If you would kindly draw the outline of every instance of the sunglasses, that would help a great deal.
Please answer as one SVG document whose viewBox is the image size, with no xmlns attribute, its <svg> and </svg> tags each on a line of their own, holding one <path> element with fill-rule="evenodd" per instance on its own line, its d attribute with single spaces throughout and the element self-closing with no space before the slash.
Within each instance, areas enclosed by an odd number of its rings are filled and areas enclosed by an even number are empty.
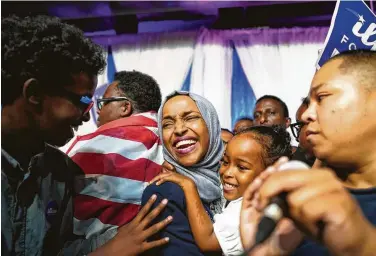
<svg viewBox="0 0 376 256">
<path fill-rule="evenodd" d="M 107 104 L 111 102 L 118 101 L 131 101 L 128 98 L 124 97 L 108 97 L 110 98 L 105 98 L 97 99 L 97 106 L 98 110 L 100 110 Z"/>
<path fill-rule="evenodd" d="M 298 143 L 299 141 L 299 137 L 302 127 L 306 124 L 303 122 L 295 122 L 297 123 L 290 124 L 290 128 L 294 137 L 295 138 Z"/>
<path fill-rule="evenodd" d="M 94 101 L 89 96 L 85 95 L 79 95 L 70 91 L 69 91 L 64 88 L 60 87 L 61 88 L 54 88 L 53 91 L 49 91 L 50 94 L 63 97 L 67 99 L 73 103 L 76 106 L 82 110 L 82 115 L 86 115 L 90 111 L 94 104 Z"/>
</svg>

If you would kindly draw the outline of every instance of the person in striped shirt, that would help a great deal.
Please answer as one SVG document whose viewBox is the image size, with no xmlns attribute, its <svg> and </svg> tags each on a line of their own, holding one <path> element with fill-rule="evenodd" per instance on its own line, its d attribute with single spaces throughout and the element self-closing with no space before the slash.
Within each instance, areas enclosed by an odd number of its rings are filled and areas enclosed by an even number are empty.
<svg viewBox="0 0 376 256">
<path fill-rule="evenodd" d="M 161 103 L 161 93 L 157 83 L 151 76 L 135 71 L 120 71 L 115 76 L 115 81 L 109 85 L 102 98 L 97 100 L 99 128 L 93 133 L 77 137 L 70 147 L 67 153 L 76 164 L 82 169 L 83 173 L 75 177 L 74 218 L 74 235 L 88 239 L 100 235 L 107 234 L 110 238 L 116 234 L 118 228 L 130 222 L 139 212 L 141 201 L 141 197 L 145 187 L 150 180 L 160 173 L 163 160 L 162 148 L 158 134 L 156 113 Z"/>
</svg>

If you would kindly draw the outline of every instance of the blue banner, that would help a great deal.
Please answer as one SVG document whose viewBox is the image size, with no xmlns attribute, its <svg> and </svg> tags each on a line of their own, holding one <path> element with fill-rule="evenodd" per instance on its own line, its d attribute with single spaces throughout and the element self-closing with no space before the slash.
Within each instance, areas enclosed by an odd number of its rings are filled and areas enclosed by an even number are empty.
<svg viewBox="0 0 376 256">
<path fill-rule="evenodd" d="M 338 0 L 335 9 L 332 19 L 330 28 L 327 36 L 325 42 L 324 50 L 320 52 L 320 55 L 317 64 L 317 70 L 330 58 L 344 51 L 360 49 L 364 49 L 376 51 L 376 16 L 364 1 L 344 1 Z"/>
</svg>

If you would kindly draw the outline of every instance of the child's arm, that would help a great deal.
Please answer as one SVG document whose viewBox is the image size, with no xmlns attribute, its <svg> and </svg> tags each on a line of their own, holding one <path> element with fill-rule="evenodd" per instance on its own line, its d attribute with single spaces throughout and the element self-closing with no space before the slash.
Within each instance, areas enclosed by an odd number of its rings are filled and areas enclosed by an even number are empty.
<svg viewBox="0 0 376 256">
<path fill-rule="evenodd" d="M 173 172 L 168 172 L 159 175 L 153 179 L 150 183 L 157 181 L 155 185 L 159 185 L 163 183 L 168 181 L 173 182 L 180 186 L 183 190 L 186 198 L 187 210 L 188 217 L 191 228 L 195 241 L 199 248 L 203 251 L 221 251 L 220 245 L 215 235 L 213 225 L 202 203 L 197 190 L 195 183 L 189 178 L 177 173 Z"/>
</svg>

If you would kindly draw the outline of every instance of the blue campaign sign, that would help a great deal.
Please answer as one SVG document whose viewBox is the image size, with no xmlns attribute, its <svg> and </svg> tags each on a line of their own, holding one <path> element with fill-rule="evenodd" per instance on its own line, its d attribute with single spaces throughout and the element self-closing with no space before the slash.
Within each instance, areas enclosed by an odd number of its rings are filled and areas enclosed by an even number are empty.
<svg viewBox="0 0 376 256">
<path fill-rule="evenodd" d="M 317 70 L 330 58 L 342 52 L 350 50 L 360 49 L 364 49 L 376 51 L 376 17 L 372 10 L 364 3 L 366 2 L 360 0 L 356 1 L 345 1 L 337 0 L 337 2 L 333 16 L 331 21 L 331 25 L 325 41 L 325 45 L 323 51 L 321 51 L 317 64 Z"/>
</svg>

